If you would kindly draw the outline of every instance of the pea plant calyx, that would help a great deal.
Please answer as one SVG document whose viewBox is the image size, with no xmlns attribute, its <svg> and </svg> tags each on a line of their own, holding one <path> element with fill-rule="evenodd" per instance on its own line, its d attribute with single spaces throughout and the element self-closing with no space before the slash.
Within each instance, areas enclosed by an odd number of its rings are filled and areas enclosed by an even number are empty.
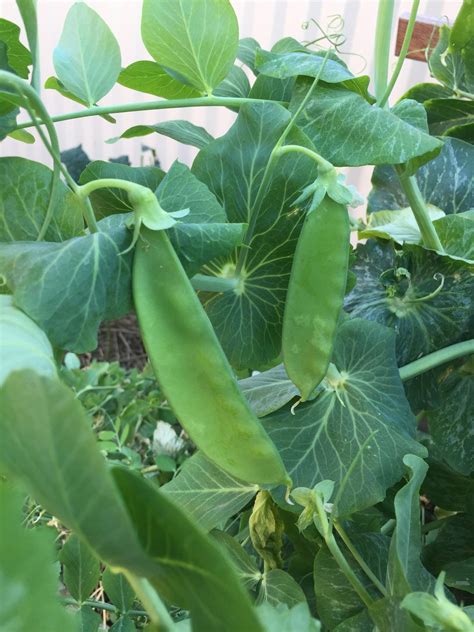
<svg viewBox="0 0 474 632">
<path fill-rule="evenodd" d="M 242 37 L 231 0 L 143 0 L 141 37 L 150 57 L 123 67 L 119 43 L 104 18 L 84 2 L 72 4 L 53 55 L 55 77 L 41 77 L 39 64 L 41 3 L 17 0 L 22 26 L 0 17 L 0 140 L 44 144 L 51 164 L 2 154 L 0 164 L 0 324 L 2 328 L 0 380 L 0 502 L 5 538 L 0 538 L 0 571 L 7 595 L 20 593 L 27 606 L 0 611 L 0 619 L 10 630 L 127 630 L 261 632 L 474 630 L 473 515 L 474 268 L 473 107 L 474 83 L 472 1 L 463 0 L 459 13 L 425 52 L 431 80 L 411 87 L 397 102 L 393 95 L 415 25 L 419 2 L 414 0 L 397 65 L 389 72 L 394 3 L 379 0 L 373 77 L 354 75 L 344 51 L 343 22 L 307 23 L 309 44 L 286 36 L 267 51 L 253 38 Z M 88 158 L 83 149 L 61 147 L 58 134 L 62 120 L 91 126 L 96 115 L 120 129 L 114 138 L 132 143 L 145 134 L 154 164 L 138 166 Z M 229 108 L 236 114 L 226 133 L 218 138 L 185 118 L 190 107 Z M 199 150 L 190 166 L 175 160 L 166 172 L 160 166 L 159 134 Z M 83 109 L 55 116 L 42 102 L 43 85 Z M 371 191 L 364 201 L 352 183 L 352 167 L 373 166 Z M 156 122 L 123 129 L 121 113 L 155 111 Z M 139 94 L 127 104 L 103 103 L 115 84 Z M 112 361 L 111 336 L 125 352 Z M 162 120 L 161 111 L 179 109 L 176 120 Z M 350 215 L 362 205 L 365 217 Z"/>
</svg>

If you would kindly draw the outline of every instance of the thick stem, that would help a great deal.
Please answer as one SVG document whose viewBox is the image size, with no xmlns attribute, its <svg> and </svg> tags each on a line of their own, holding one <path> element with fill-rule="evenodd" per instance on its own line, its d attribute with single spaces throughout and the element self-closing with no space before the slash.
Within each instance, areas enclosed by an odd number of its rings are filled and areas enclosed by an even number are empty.
<svg viewBox="0 0 474 632">
<path fill-rule="evenodd" d="M 379 107 L 384 107 L 388 100 L 399 76 L 404 62 L 408 52 L 416 20 L 420 0 L 413 0 L 412 8 L 405 35 L 396 66 L 389 83 L 386 89 L 378 103 Z"/>
<path fill-rule="evenodd" d="M 428 213 L 423 197 L 421 193 L 415 176 L 407 176 L 402 174 L 402 170 L 399 166 L 397 169 L 399 176 L 401 186 L 407 198 L 414 215 L 420 231 L 423 244 L 428 248 L 443 254 L 444 250 L 438 235 Z"/>
<path fill-rule="evenodd" d="M 419 375 L 439 366 L 463 356 L 474 353 L 474 339 L 470 339 L 444 348 L 427 355 L 404 366 L 399 368 L 400 377 L 402 381 L 407 381 Z"/>
<path fill-rule="evenodd" d="M 375 61 L 374 79 L 375 87 L 375 96 L 378 102 L 382 99 L 387 87 L 391 40 L 391 33 L 394 10 L 394 0 L 379 0 L 377 19 L 374 57 Z"/>
<path fill-rule="evenodd" d="M 125 572 L 128 581 L 135 592 L 139 600 L 143 605 L 149 616 L 151 621 L 155 626 L 159 632 L 172 632 L 174 625 L 173 621 L 168 611 L 158 595 L 156 591 L 147 579 L 135 576 L 131 573 Z"/>
<path fill-rule="evenodd" d="M 288 153 L 300 153 L 307 156 L 317 163 L 318 167 L 321 171 L 329 171 L 335 168 L 333 165 L 322 157 L 318 153 L 303 146 L 297 145 L 288 145 L 281 147 L 275 152 L 277 157 L 281 156 Z"/>
<path fill-rule="evenodd" d="M 77 194 L 81 197 L 87 198 L 95 190 L 106 188 L 116 188 L 124 190 L 130 193 L 140 190 L 149 191 L 147 188 L 142 185 L 129 181 L 119 179 L 107 178 L 93 180 L 77 188 Z"/>
<path fill-rule="evenodd" d="M 116 114 L 132 112 L 182 108 L 218 106 L 223 107 L 239 107 L 244 104 L 249 103 L 261 103 L 268 100 L 248 98 L 242 98 L 220 97 L 211 96 L 185 99 L 165 100 L 164 99 L 146 102 L 135 102 L 121 105 L 103 106 L 96 106 L 78 111 L 52 117 L 52 122 L 58 122 L 107 114 Z M 33 125 L 29 122 L 18 125 L 15 129 L 25 129 Z M 286 101 L 279 104 L 287 105 Z"/>
</svg>

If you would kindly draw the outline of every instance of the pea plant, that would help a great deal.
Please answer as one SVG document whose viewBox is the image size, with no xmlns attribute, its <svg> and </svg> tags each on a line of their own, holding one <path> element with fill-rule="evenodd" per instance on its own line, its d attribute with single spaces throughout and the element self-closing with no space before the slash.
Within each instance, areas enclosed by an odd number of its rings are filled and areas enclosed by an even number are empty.
<svg viewBox="0 0 474 632">
<path fill-rule="evenodd" d="M 122 68 L 119 44 L 103 19 L 85 3 L 72 4 L 53 54 L 56 77 L 40 77 L 36 1 L 17 0 L 24 28 L 0 18 L 0 139 L 43 143 L 51 158 L 51 166 L 20 157 L 0 157 L 0 309 L 2 362 L 0 368 L 0 579 L 0 628 L 5 631 L 190 630 L 198 632 L 474 631 L 474 414 L 474 275 L 473 157 L 474 29 L 472 0 L 465 0 L 454 23 L 440 27 L 438 40 L 425 51 L 433 81 L 414 86 L 396 103 L 391 94 L 409 49 L 420 0 L 414 0 L 405 39 L 395 68 L 389 67 L 394 0 L 378 0 L 374 77 L 353 75 L 344 60 L 340 35 L 324 29 L 310 42 L 284 38 L 267 51 L 252 38 L 239 39 L 238 22 L 229 0 L 143 0 L 141 36 L 150 57 Z M 114 139 L 166 136 L 199 150 L 191 167 L 176 160 L 167 172 L 158 167 L 92 160 L 73 177 L 63 161 L 55 124 L 100 116 L 119 128 Z M 135 312 L 149 363 L 144 371 L 96 362 L 81 370 L 79 356 L 96 348 L 99 325 Z M 229 108 L 235 121 L 220 139 L 185 119 L 160 122 L 161 109 Z M 374 166 L 364 222 L 349 209 L 366 203 L 340 171 L 364 165 Z M 71 114 L 50 115 L 40 97 L 45 87 L 77 103 Z M 136 102 L 110 106 L 102 101 L 116 83 L 144 95 Z M 156 123 L 120 130 L 121 112 L 156 111 Z"/>
</svg>

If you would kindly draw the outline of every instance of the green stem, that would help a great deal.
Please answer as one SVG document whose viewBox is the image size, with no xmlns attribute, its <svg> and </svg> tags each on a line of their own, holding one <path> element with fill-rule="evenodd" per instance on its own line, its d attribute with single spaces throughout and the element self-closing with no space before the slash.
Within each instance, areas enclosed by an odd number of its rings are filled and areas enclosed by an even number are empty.
<svg viewBox="0 0 474 632">
<path fill-rule="evenodd" d="M 40 135 L 53 160 L 53 177 L 52 177 L 50 198 L 46 214 L 41 228 L 37 238 L 38 241 L 43 240 L 45 236 L 53 217 L 55 202 L 59 183 L 60 165 L 61 167 L 59 142 L 54 125 L 48 113 L 36 91 L 28 82 L 9 72 L 0 70 L 0 86 L 12 90 L 22 98 L 31 114 L 33 119 L 30 125 L 39 127 L 40 122 L 46 126 L 50 139 L 50 145 L 44 135 Z M 35 111 L 39 116 L 42 121 L 37 121 Z"/>
<path fill-rule="evenodd" d="M 155 626 L 159 632 L 172 632 L 174 625 L 173 621 L 168 611 L 158 595 L 156 591 L 147 579 L 136 576 L 129 572 L 125 572 L 128 581 L 135 592 L 139 600 L 143 605 L 148 614 L 151 621 Z"/>
<path fill-rule="evenodd" d="M 83 185 L 77 187 L 77 194 L 81 197 L 86 198 L 93 192 L 99 189 L 106 188 L 116 188 L 124 190 L 129 194 L 139 190 L 150 191 L 142 185 L 129 181 L 118 179 L 108 178 L 104 178 L 91 181 Z"/>
<path fill-rule="evenodd" d="M 394 519 L 390 519 L 385 523 L 384 523 L 380 529 L 380 533 L 384 535 L 389 535 L 394 529 L 396 525 L 396 520 Z"/>
<path fill-rule="evenodd" d="M 373 599 L 357 577 L 344 556 L 335 539 L 324 508 L 320 497 L 316 495 L 315 500 L 317 521 L 315 520 L 316 526 L 322 535 L 329 550 L 333 556 L 336 562 L 364 604 L 369 608 L 373 603 Z"/>
<path fill-rule="evenodd" d="M 456 87 L 455 92 L 458 96 L 467 98 L 473 100 L 474 100 L 474 93 L 469 93 L 471 92 L 464 91 Z"/>
<path fill-rule="evenodd" d="M 191 283 L 195 289 L 208 292 L 223 292 L 236 289 L 239 283 L 239 280 L 235 278 L 230 278 L 211 276 L 200 274 L 196 274 L 191 279 Z"/>
<path fill-rule="evenodd" d="M 454 360 L 460 357 L 474 353 L 474 339 L 470 339 L 444 348 L 427 355 L 404 366 L 399 368 L 400 377 L 402 381 L 407 381 L 421 374 L 446 363 Z"/>
<path fill-rule="evenodd" d="M 444 250 L 438 235 L 428 213 L 423 197 L 421 193 L 415 176 L 407 176 L 403 174 L 402 167 L 398 166 L 397 169 L 401 186 L 407 198 L 414 215 L 420 231 L 423 243 L 428 248 L 443 254 Z"/>
<path fill-rule="evenodd" d="M 387 596 L 387 590 L 363 559 L 352 543 L 346 532 L 340 523 L 334 521 L 333 523 L 336 530 L 353 557 L 357 562 L 363 571 L 376 587 L 383 596 Z"/>
<path fill-rule="evenodd" d="M 144 610 L 128 610 L 125 612 L 123 612 L 118 608 L 112 604 L 106 602 L 90 599 L 83 602 L 79 602 L 75 599 L 71 597 L 64 597 L 62 601 L 67 605 L 73 605 L 79 608 L 83 605 L 96 609 L 105 610 L 109 612 L 117 613 L 126 614 L 130 616 L 141 617 L 148 617 L 148 613 Z"/>
<path fill-rule="evenodd" d="M 416 20 L 420 0 L 413 0 L 411 11 L 405 35 L 398 59 L 396 66 L 388 85 L 383 95 L 377 104 L 383 108 L 387 102 L 395 85 L 401 71 L 404 62 L 408 52 Z"/>
<path fill-rule="evenodd" d="M 121 105 L 103 106 L 95 106 L 78 111 L 52 117 L 52 122 L 59 122 L 82 118 L 107 114 L 118 114 L 123 113 L 156 110 L 212 106 L 217 107 L 239 107 L 244 104 L 249 103 L 261 103 L 267 101 L 263 99 L 223 97 L 209 96 L 211 97 L 203 97 L 184 99 L 164 100 L 164 99 L 146 102 L 135 102 Z M 32 123 L 24 123 L 17 126 L 15 129 L 24 129 L 32 126 Z M 286 106 L 287 102 L 280 102 L 272 101 L 272 103 L 279 103 Z"/>
<path fill-rule="evenodd" d="M 375 62 L 374 80 L 375 86 L 375 96 L 378 102 L 382 99 L 387 87 L 391 40 L 391 33 L 394 10 L 394 0 L 379 0 L 376 29 L 375 50 L 374 54 Z"/>
<path fill-rule="evenodd" d="M 279 148 L 276 152 L 276 156 L 279 157 L 285 154 L 290 153 L 300 153 L 305 155 L 310 158 L 317 163 L 319 171 L 325 172 L 333 170 L 334 166 L 330 162 L 326 160 L 316 152 L 303 146 L 297 145 L 286 145 Z"/>
<path fill-rule="evenodd" d="M 425 534 L 429 532 L 440 528 L 446 525 L 447 523 L 445 518 L 443 519 L 438 519 L 421 525 L 421 530 L 422 534 Z"/>
</svg>

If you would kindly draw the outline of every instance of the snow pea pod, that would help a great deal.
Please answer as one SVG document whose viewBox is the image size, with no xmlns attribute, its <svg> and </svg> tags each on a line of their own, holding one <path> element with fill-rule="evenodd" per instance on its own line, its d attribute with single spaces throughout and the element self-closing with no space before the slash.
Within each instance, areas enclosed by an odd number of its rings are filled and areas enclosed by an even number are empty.
<svg viewBox="0 0 474 632">
<path fill-rule="evenodd" d="M 297 244 L 293 262 L 284 313 L 282 345 L 284 364 L 289 377 L 298 388 L 303 401 L 307 399 L 326 374 L 331 358 L 337 324 L 342 307 L 347 277 L 349 254 L 350 225 L 346 206 L 336 202 L 326 195 L 320 205 L 314 210 L 308 213 Z"/>
<path fill-rule="evenodd" d="M 211 460 L 231 474 L 245 481 L 262 485 L 290 485 L 291 482 L 276 448 L 240 391 L 235 377 L 207 316 L 164 230 L 154 231 L 142 227 L 135 251 L 133 270 L 133 291 L 135 306 L 144 344 L 157 379 L 170 405 L 183 427 L 197 446 Z"/>
</svg>

